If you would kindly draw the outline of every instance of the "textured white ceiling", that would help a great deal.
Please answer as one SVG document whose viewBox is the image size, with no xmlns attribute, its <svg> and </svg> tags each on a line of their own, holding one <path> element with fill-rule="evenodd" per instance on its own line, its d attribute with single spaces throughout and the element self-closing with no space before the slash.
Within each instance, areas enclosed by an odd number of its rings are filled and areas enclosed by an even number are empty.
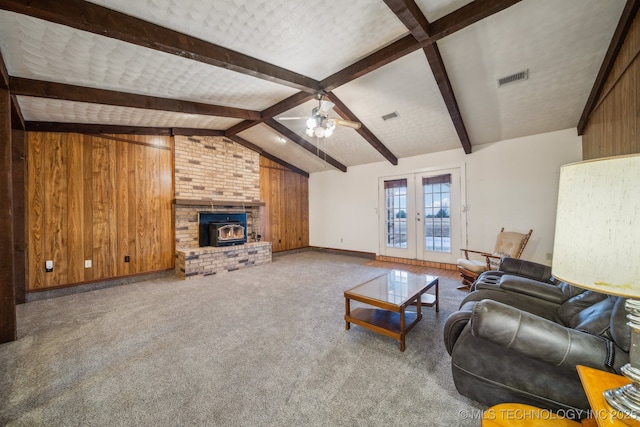
<svg viewBox="0 0 640 427">
<path fill-rule="evenodd" d="M 260 79 L 236 73 L 228 70 L 82 31 L 5 11 L 0 11 L 0 48 L 10 75 L 15 76 L 148 95 L 215 104 L 254 110 L 262 110 L 293 94 L 296 90 Z"/>
<path fill-rule="evenodd" d="M 472 145 L 576 127 L 626 0 L 523 0 L 513 6 L 437 41 Z M 325 0 L 92 0 L 96 3 L 231 49 L 315 79 L 323 79 L 409 33 L 382 0 Z M 262 111 L 297 92 L 293 88 L 90 33 L 0 10 L 0 52 L 11 76 Z M 334 93 L 397 158 L 451 149 L 463 149 L 423 51 L 419 50 L 335 89 Z M 18 102 L 26 121 L 36 121 L 156 127 L 185 127 L 226 130 L 241 120 L 19 96 Z M 278 133 L 261 124 L 239 134 L 270 153 L 308 172 L 335 169 L 289 140 L 285 145 L 274 140 Z M 347 167 L 386 160 L 352 129 L 338 128 L 332 137 L 321 142 L 319 147 Z M 415 0 L 430 23 L 468 4 L 471 0 Z M 496 79 L 528 68 L 530 80 L 498 89 Z M 288 116 L 308 116 L 315 103 L 308 102 L 282 114 Z M 282 123 L 304 137 L 304 121 Z M 401 117 L 384 123 L 380 116 L 397 111 Z"/>
<path fill-rule="evenodd" d="M 407 157 L 431 152 L 457 148 L 461 147 L 451 119 L 429 66 L 428 62 L 423 52 L 419 50 L 343 86 L 333 91 L 375 135 L 398 157 Z M 396 111 L 400 117 L 386 121 L 382 120 L 382 116 Z"/>
<path fill-rule="evenodd" d="M 320 80 L 344 68 L 359 59 L 409 32 L 381 0 L 325 0 L 321 1 L 257 0 L 93 0 L 93 2 L 202 39 L 268 62 L 315 79 Z"/>
<path fill-rule="evenodd" d="M 536 0 L 520 2 L 512 7 L 449 36 L 438 42 L 439 47 L 465 123 L 473 144 L 479 144 L 573 127 L 577 125 L 625 3 L 596 0 Z M 497 88 L 497 79 L 527 69 L 529 70 L 529 80 Z"/>
</svg>

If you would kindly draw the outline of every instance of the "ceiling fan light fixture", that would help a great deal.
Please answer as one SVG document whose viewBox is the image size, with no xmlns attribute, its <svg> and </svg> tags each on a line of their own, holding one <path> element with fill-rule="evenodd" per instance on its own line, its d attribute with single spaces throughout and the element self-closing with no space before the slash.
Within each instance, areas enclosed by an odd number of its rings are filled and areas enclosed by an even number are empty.
<svg viewBox="0 0 640 427">
<path fill-rule="evenodd" d="M 324 132 L 324 137 L 327 138 L 331 136 L 333 132 L 334 128 L 327 127 L 325 131 Z"/>
<path fill-rule="evenodd" d="M 307 121 L 307 128 L 310 129 L 314 129 L 316 126 L 316 121 L 314 117 L 310 117 Z"/>
<path fill-rule="evenodd" d="M 326 128 L 327 130 L 331 130 L 332 133 L 336 126 L 336 124 L 335 120 L 330 118 L 326 120 Z"/>
<path fill-rule="evenodd" d="M 309 137 L 313 137 L 315 135 L 314 130 L 313 128 L 308 128 L 306 129 L 306 133 Z"/>
<path fill-rule="evenodd" d="M 321 138 L 325 137 L 325 128 L 319 126 L 315 128 L 315 136 L 319 138 Z"/>
</svg>

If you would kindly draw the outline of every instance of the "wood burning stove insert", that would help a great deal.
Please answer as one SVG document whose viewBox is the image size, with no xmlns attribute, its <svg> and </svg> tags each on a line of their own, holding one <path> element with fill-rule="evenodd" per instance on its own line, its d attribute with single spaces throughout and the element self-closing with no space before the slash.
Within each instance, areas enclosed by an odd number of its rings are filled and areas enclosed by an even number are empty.
<svg viewBox="0 0 640 427">
<path fill-rule="evenodd" d="M 240 245 L 246 243 L 247 239 L 246 213 L 222 213 L 198 212 L 199 234 L 199 246 L 225 246 Z"/>
</svg>

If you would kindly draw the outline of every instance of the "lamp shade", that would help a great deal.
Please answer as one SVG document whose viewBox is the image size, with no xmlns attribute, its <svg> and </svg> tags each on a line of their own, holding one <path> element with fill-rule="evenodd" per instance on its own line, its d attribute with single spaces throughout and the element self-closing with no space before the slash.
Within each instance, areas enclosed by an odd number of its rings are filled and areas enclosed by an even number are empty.
<svg viewBox="0 0 640 427">
<path fill-rule="evenodd" d="M 558 279 L 586 289 L 608 294 L 635 298 L 640 297 L 640 154 L 608 158 L 565 165 L 561 168 L 553 255 L 552 274 Z"/>
</svg>

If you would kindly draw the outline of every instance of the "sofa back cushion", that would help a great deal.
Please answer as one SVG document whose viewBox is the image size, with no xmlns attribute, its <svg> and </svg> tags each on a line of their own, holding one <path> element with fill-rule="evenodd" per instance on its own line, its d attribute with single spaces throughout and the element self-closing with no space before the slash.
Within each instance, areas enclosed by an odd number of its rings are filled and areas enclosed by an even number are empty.
<svg viewBox="0 0 640 427">
<path fill-rule="evenodd" d="M 608 334 L 613 310 L 617 298 L 610 296 L 582 310 L 574 315 L 569 326 L 574 329 L 586 332 L 592 334 L 609 338 Z"/>
<path fill-rule="evenodd" d="M 559 319 L 565 326 L 574 327 L 585 320 L 585 318 L 576 318 L 577 315 L 584 310 L 605 299 L 607 299 L 607 295 L 592 291 L 585 291 L 569 299 L 562 304 L 558 310 Z"/>
</svg>

